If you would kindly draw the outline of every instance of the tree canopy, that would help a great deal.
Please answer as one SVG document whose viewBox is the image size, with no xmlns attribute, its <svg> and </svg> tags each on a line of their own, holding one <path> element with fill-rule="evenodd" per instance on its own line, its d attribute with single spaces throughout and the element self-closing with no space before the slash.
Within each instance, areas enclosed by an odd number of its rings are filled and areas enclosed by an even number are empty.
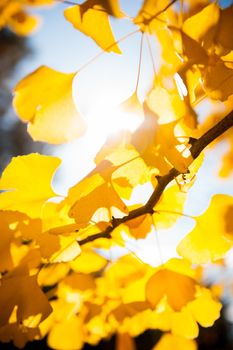
<svg viewBox="0 0 233 350">
<path fill-rule="evenodd" d="M 206 285 L 203 278 L 205 267 L 214 264 L 224 264 L 224 259 L 233 246 L 233 198 L 230 193 L 216 193 L 203 213 L 198 216 L 187 215 L 185 208 L 190 190 L 195 190 L 195 182 L 204 159 L 203 150 L 210 149 L 206 156 L 215 160 L 214 146 L 223 141 L 229 143 L 218 174 L 222 178 L 230 178 L 233 173 L 233 39 L 233 4 L 226 6 L 225 2 L 205 0 L 144 0 L 137 15 L 133 18 L 123 12 L 117 0 L 87 0 L 80 4 L 65 0 L 64 20 L 91 39 L 102 51 L 83 67 L 71 73 L 64 73 L 47 66 L 41 66 L 18 82 L 13 92 L 13 105 L 17 115 L 27 126 L 27 130 L 33 140 L 59 145 L 85 136 L 88 128 L 85 116 L 80 112 L 74 97 L 74 80 L 78 79 L 82 69 L 87 69 L 100 55 L 109 54 L 122 55 L 121 42 L 136 33 L 140 33 L 139 64 L 134 93 L 119 104 L 119 109 L 139 121 L 135 130 L 126 130 L 110 135 L 95 157 L 93 170 L 69 189 L 65 197 L 54 190 L 53 177 L 62 161 L 58 157 L 33 153 L 12 158 L 0 177 L 0 221 L 1 229 L 0 252 L 0 342 L 11 342 L 21 349 L 28 342 L 46 337 L 50 348 L 61 350 L 81 350 L 85 343 L 93 345 L 116 334 L 116 350 L 136 350 L 135 337 L 149 329 L 160 330 L 163 334 L 152 350 L 180 349 L 195 350 L 200 326 L 209 328 L 220 317 L 222 288 L 216 285 Z M 117 249 L 127 247 L 127 241 L 144 241 L 155 232 L 154 241 L 158 238 L 160 231 L 174 227 L 183 215 L 193 221 L 193 227 L 177 245 L 177 256 L 154 266 L 142 261 L 135 251 L 127 248 L 126 253 L 114 254 Z M 0 0 L 0 28 L 8 28 L 18 35 L 28 35 L 35 29 L 38 19 L 27 10 L 32 7 L 52 4 L 51 0 Z M 153 70 L 150 87 L 142 101 L 137 94 L 140 83 L 143 48 L 147 45 Z M 113 17 L 118 21 L 126 20 L 134 23 L 135 29 L 117 41 L 110 23 Z M 135 190 L 146 185 L 151 189 L 145 202 L 134 200 Z M 155 55 L 151 45 L 155 42 L 159 44 L 160 52 Z"/>
</svg>

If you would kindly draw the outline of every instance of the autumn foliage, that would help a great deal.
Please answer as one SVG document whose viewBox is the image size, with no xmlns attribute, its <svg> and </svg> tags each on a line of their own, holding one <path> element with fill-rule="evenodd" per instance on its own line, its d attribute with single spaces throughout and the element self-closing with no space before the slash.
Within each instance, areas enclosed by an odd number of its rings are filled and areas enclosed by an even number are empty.
<svg viewBox="0 0 233 350">
<path fill-rule="evenodd" d="M 80 181 L 68 190 L 67 196 L 63 197 L 52 188 L 51 181 L 61 162 L 57 157 L 38 154 L 30 154 L 13 158 L 2 174 L 0 181 L 0 223 L 1 227 L 0 258 L 0 342 L 13 341 L 17 347 L 23 348 L 27 342 L 47 336 L 48 345 L 53 349 L 64 350 L 82 349 L 85 343 L 95 344 L 116 334 L 116 350 L 136 350 L 134 338 L 148 329 L 161 330 L 163 335 L 152 350 L 195 350 L 200 326 L 209 328 L 220 316 L 221 305 L 219 288 L 205 286 L 202 274 L 206 264 L 223 263 L 225 255 L 233 246 L 233 198 L 229 195 L 215 193 L 207 209 L 199 216 L 190 218 L 193 222 L 193 228 L 178 244 L 177 251 L 179 255 L 155 267 L 141 261 L 132 249 L 112 261 L 111 253 L 119 247 L 125 248 L 127 239 L 144 240 L 155 231 L 171 228 L 184 213 L 184 208 L 189 191 L 195 185 L 196 175 L 203 162 L 203 149 L 225 139 L 230 146 L 223 158 L 220 177 L 232 176 L 233 152 L 233 76 L 233 5 L 223 9 L 218 3 L 207 0 L 145 0 L 135 18 L 131 18 L 121 10 L 117 0 L 88 0 L 80 5 L 68 5 L 64 12 L 65 19 L 75 28 L 91 38 L 102 49 L 101 54 L 121 54 L 120 40 L 116 41 L 109 19 L 113 16 L 119 21 L 128 18 L 135 26 L 135 31 L 125 36 L 141 32 L 141 41 L 147 42 L 153 67 L 154 59 L 150 45 L 154 40 L 160 44 L 159 70 L 154 69 L 153 84 L 142 102 L 138 97 L 138 80 L 133 96 L 126 96 L 120 107 L 141 116 L 141 123 L 134 132 L 126 131 L 110 137 L 95 156 L 96 167 Z M 19 118 L 27 124 L 28 132 L 35 141 L 60 144 L 85 136 L 86 126 L 85 116 L 80 114 L 73 98 L 73 80 L 79 77 L 79 72 L 63 73 L 43 65 L 21 80 L 14 89 L 13 105 Z M 34 28 L 37 20 L 26 12 L 29 7 L 51 3 L 43 0 L 0 0 L 0 28 L 7 27 L 19 35 L 28 35 Z M 130 201 L 136 187 L 150 183 L 151 190 L 145 203 Z M 206 108 L 204 117 L 199 115 L 199 106 L 206 103 L 213 108 Z"/>
</svg>

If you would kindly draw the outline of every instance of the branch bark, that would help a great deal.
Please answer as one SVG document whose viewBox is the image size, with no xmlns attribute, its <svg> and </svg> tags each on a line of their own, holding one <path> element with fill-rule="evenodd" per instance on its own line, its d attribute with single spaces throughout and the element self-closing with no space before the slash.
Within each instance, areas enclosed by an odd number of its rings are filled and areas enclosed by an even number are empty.
<svg viewBox="0 0 233 350">
<path fill-rule="evenodd" d="M 143 215 L 148 214 L 154 214 L 154 208 L 161 196 L 167 185 L 179 175 L 181 174 L 177 169 L 173 168 L 165 175 L 157 177 L 158 183 L 152 194 L 145 205 L 138 208 L 129 212 L 129 214 L 121 218 L 113 218 L 105 230 L 96 234 L 89 236 L 84 239 L 78 241 L 79 244 L 82 245 L 93 241 L 100 238 L 111 238 L 111 233 L 115 228 L 124 223 Z M 233 126 L 233 110 L 225 117 L 219 122 L 204 134 L 198 139 L 191 138 L 190 141 L 191 146 L 189 150 L 193 158 L 196 159 L 202 151 L 205 148 L 212 142 L 224 133 Z"/>
</svg>

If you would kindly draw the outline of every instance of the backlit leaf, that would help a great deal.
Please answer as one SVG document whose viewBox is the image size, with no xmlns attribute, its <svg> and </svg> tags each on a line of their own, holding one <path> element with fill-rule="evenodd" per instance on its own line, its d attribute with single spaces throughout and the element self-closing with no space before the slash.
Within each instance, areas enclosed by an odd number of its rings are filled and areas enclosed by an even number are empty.
<svg viewBox="0 0 233 350">
<path fill-rule="evenodd" d="M 171 307 L 175 310 L 179 310 L 189 302 L 194 299 L 195 295 L 195 281 L 191 278 L 182 274 L 172 271 L 166 269 L 162 269 L 155 273 L 148 281 L 146 288 L 146 297 L 150 304 L 154 307 L 160 302 L 162 298 L 166 296 L 168 302 Z"/>
<path fill-rule="evenodd" d="M 225 254 L 232 246 L 232 242 L 228 238 L 233 234 L 233 228 L 231 224 L 231 216 L 233 212 L 233 201 L 232 197 L 225 195 L 215 195 L 212 199 L 210 206 L 202 215 L 196 218 L 196 225 L 192 231 L 179 243 L 177 250 L 179 254 L 188 259 L 194 263 L 206 263 L 223 258 Z"/>
<path fill-rule="evenodd" d="M 83 9 L 85 9 L 85 3 L 81 5 L 76 5 L 65 10 L 64 13 L 66 19 L 73 24 L 74 27 L 82 32 L 86 35 L 89 36 L 103 49 L 110 52 L 112 51 L 119 54 L 121 52 L 116 43 L 115 44 L 115 39 L 112 33 L 111 27 L 109 22 L 108 15 L 104 10 L 102 6 L 98 4 L 87 10 L 83 13 Z"/>
<path fill-rule="evenodd" d="M 78 112 L 74 103 L 72 95 L 72 82 L 77 73 L 64 74 L 46 66 L 42 66 L 20 81 L 15 88 L 15 96 L 13 102 L 16 112 L 23 121 L 28 123 L 28 131 L 34 140 L 38 141 L 42 141 L 54 144 L 58 144 L 70 141 L 80 136 L 84 133 L 85 129 L 84 121 Z"/>
<path fill-rule="evenodd" d="M 45 202 L 50 198 L 56 196 L 56 194 L 51 187 L 51 181 L 55 171 L 60 164 L 60 159 L 55 157 L 36 154 L 31 154 L 24 156 L 20 156 L 13 158 L 10 164 L 5 169 L 0 180 L 0 190 L 6 191 L 0 194 L 0 209 L 19 211 L 24 213 L 33 218 L 40 217 L 42 208 Z"/>
</svg>

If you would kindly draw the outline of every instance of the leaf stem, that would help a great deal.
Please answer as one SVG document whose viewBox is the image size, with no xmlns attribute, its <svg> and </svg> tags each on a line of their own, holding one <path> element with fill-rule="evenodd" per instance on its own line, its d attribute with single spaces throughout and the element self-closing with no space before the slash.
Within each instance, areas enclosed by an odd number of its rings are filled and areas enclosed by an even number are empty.
<svg viewBox="0 0 233 350">
<path fill-rule="evenodd" d="M 139 82 L 140 78 L 141 70 L 142 59 L 143 45 L 144 33 L 141 34 L 140 46 L 139 61 L 138 67 L 138 71 L 136 85 L 135 90 L 137 94 Z"/>
<path fill-rule="evenodd" d="M 105 50 L 102 50 L 88 61 L 82 66 L 78 69 L 77 73 L 78 73 L 83 70 L 88 66 L 91 64 L 104 54 L 113 47 L 119 43 L 130 37 L 135 34 L 140 32 L 140 29 L 138 29 L 136 30 L 131 32 L 126 34 L 126 35 L 122 37 L 118 40 L 113 43 L 107 47 L 106 46 Z"/>
</svg>

